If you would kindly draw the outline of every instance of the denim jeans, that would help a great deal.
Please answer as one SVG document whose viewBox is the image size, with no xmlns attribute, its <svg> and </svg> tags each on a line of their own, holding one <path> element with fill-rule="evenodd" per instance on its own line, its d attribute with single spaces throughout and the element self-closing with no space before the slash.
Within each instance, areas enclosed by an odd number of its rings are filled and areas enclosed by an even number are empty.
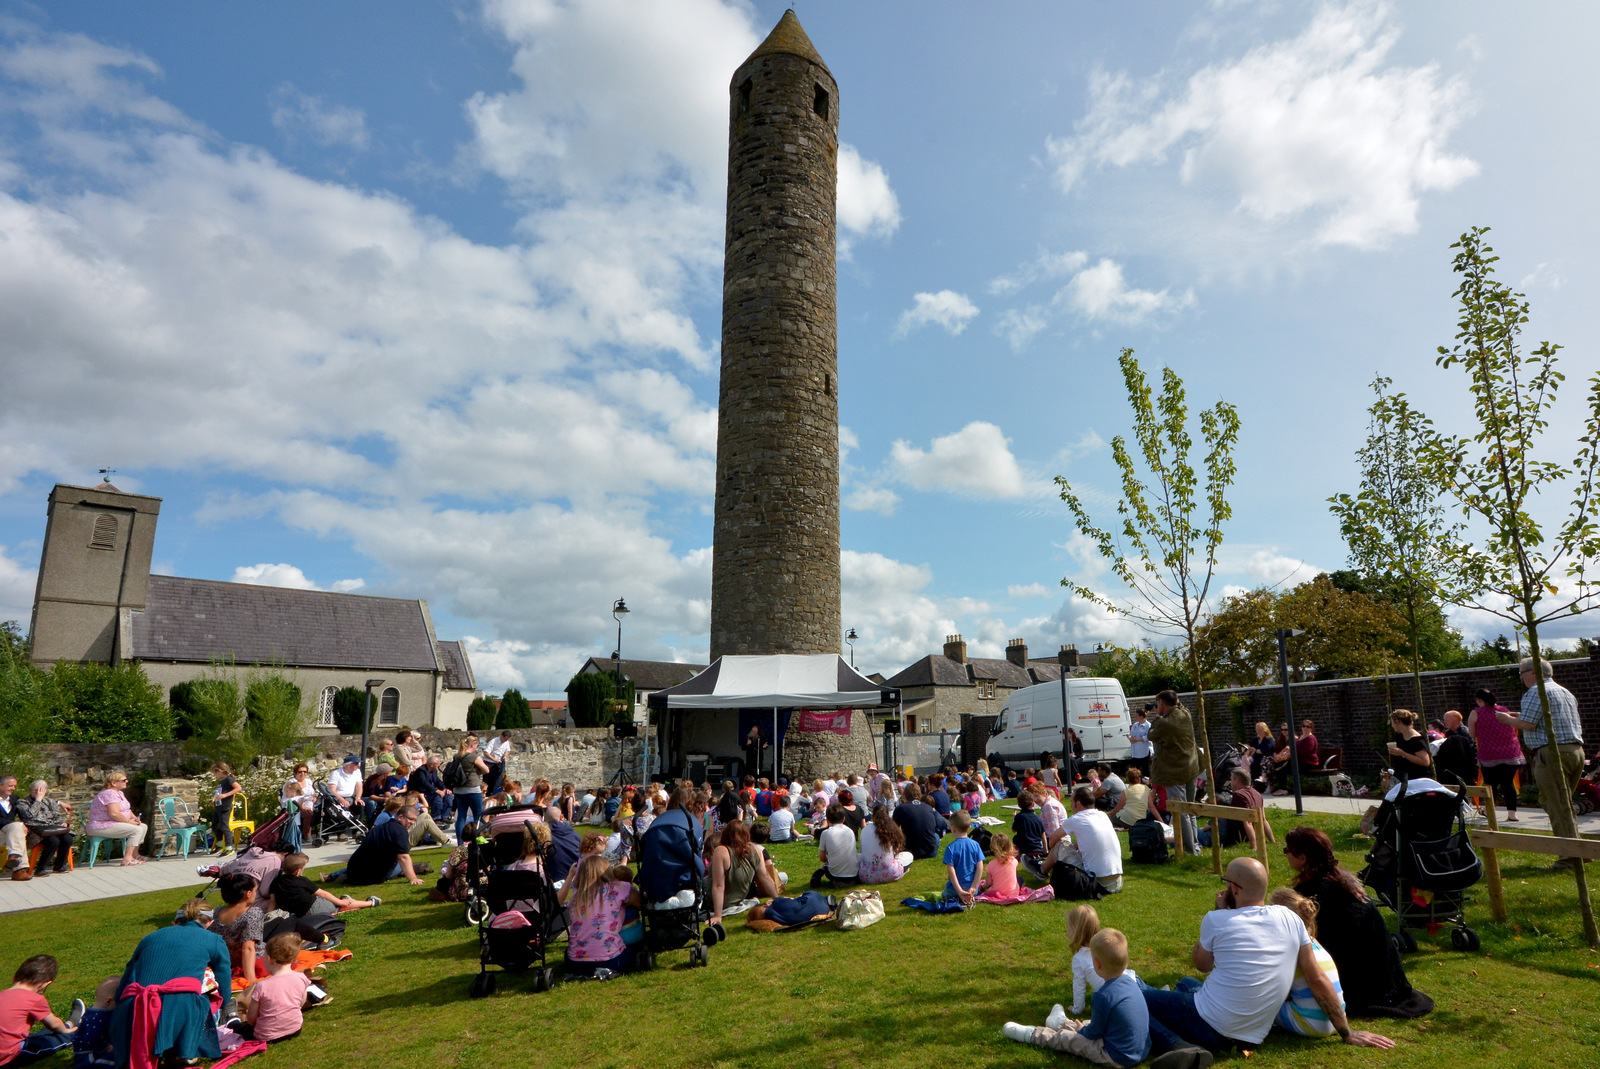
<svg viewBox="0 0 1600 1069">
<path fill-rule="evenodd" d="M 455 822 L 455 832 L 457 843 L 461 841 L 463 829 L 469 821 L 480 822 L 482 817 L 484 797 L 481 793 L 458 793 L 454 794 Z"/>
<path fill-rule="evenodd" d="M 7 1064 L 13 1066 L 23 1066 L 48 1057 L 57 1051 L 72 1046 L 72 1035 L 59 1033 L 47 1029 L 28 1035 L 23 1041 L 19 1052 L 13 1060 Z"/>
<path fill-rule="evenodd" d="M 1194 1005 L 1195 996 L 1202 985 L 1196 978 L 1186 976 L 1179 980 L 1173 991 L 1162 991 L 1140 983 L 1148 1011 L 1152 1058 L 1176 1047 L 1194 1045 L 1214 1051 L 1230 1048 L 1234 1042 L 1218 1033 L 1201 1017 Z"/>
<path fill-rule="evenodd" d="M 1197 820 L 1192 814 L 1182 814 L 1178 822 L 1185 852 L 1191 854 L 1198 854 L 1197 835 Z M 1191 801 L 1194 789 L 1192 783 L 1166 787 L 1168 801 Z"/>
</svg>

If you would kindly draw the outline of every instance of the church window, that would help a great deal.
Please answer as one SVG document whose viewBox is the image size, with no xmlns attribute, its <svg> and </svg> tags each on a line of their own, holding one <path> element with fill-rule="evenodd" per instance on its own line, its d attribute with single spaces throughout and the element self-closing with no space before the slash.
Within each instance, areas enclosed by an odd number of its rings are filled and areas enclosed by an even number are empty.
<svg viewBox="0 0 1600 1069">
<path fill-rule="evenodd" d="M 115 548 L 115 544 L 117 529 L 117 521 L 114 516 L 107 514 L 101 514 L 96 517 L 90 542 L 89 547 L 93 549 L 111 550 Z"/>
<path fill-rule="evenodd" d="M 319 701 L 317 727 L 336 727 L 336 722 L 334 716 L 334 697 L 337 692 L 338 688 L 330 685 L 322 689 Z"/>
<path fill-rule="evenodd" d="M 384 688 L 381 697 L 379 719 L 380 725 L 395 725 L 399 724 L 400 693 L 395 687 Z"/>
<path fill-rule="evenodd" d="M 828 91 L 820 85 L 816 85 L 813 106 L 815 113 L 824 120 L 829 119 L 829 112 L 830 100 Z"/>
</svg>

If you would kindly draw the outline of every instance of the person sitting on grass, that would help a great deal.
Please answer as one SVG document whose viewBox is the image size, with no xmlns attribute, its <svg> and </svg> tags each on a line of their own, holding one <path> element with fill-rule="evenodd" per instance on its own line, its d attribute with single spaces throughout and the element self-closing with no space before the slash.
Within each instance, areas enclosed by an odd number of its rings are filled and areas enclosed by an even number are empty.
<svg viewBox="0 0 1600 1069">
<path fill-rule="evenodd" d="M 1333 1025 L 1313 994 L 1298 966 L 1292 982 L 1289 996 L 1280 1009 L 1276 1019 L 1276 1026 L 1297 1035 L 1312 1037 L 1326 1037 L 1334 1034 Z M 1289 888 L 1276 888 L 1268 896 L 1268 904 L 1290 909 L 1301 918 L 1312 941 L 1311 947 L 1318 965 L 1327 977 L 1339 998 L 1341 1009 L 1344 1005 L 1338 969 L 1332 957 L 1317 939 L 1317 903 Z"/>
<path fill-rule="evenodd" d="M 859 858 L 856 834 L 847 823 L 844 807 L 837 802 L 828 808 L 826 816 L 827 822 L 819 837 L 818 859 L 823 863 L 812 875 L 810 885 L 813 889 L 822 887 L 825 881 L 833 886 L 852 886 L 859 883 Z M 849 793 L 846 788 L 840 795 Z"/>
<path fill-rule="evenodd" d="M 985 799 L 982 784 L 974 775 L 965 782 L 961 799 L 962 806 L 970 816 L 976 817 Z"/>
<path fill-rule="evenodd" d="M 1109 813 L 1120 807 L 1126 787 L 1122 778 L 1117 775 L 1109 764 L 1103 763 L 1096 766 L 1099 784 L 1094 791 L 1096 808 Z"/>
<path fill-rule="evenodd" d="M 54 1015 L 44 994 L 57 977 L 59 966 L 54 956 L 42 954 L 26 959 L 14 973 L 12 987 L 0 993 L 0 1066 L 23 1066 L 42 1059 L 72 1044 L 73 1035 L 83 1014 L 83 1002 L 75 1001 L 73 1011 L 65 1022 Z M 42 1022 L 45 1028 L 36 1034 L 30 1034 L 34 1024 Z"/>
<path fill-rule="evenodd" d="M 1142 1063 L 1151 1051 L 1150 1017 L 1137 978 L 1128 973 L 1128 942 L 1121 931 L 1109 928 L 1097 931 L 1085 948 L 1092 957 L 1093 971 L 1101 981 L 1093 996 L 1090 1020 L 1085 1021 L 1069 1018 L 1061 1005 L 1054 1006 L 1043 1028 L 1008 1022 L 1003 1026 L 1003 1035 L 1016 1041 L 1076 1055 L 1098 1066 L 1129 1067 Z"/>
<path fill-rule="evenodd" d="M 361 899 L 335 895 L 321 888 L 302 874 L 310 859 L 305 853 L 291 853 L 283 858 L 282 869 L 272 884 L 270 909 L 284 911 L 297 918 L 315 915 L 327 915 L 342 911 L 375 907 L 382 902 L 377 896 Z"/>
<path fill-rule="evenodd" d="M 962 809 L 951 814 L 950 829 L 954 839 L 944 848 L 943 859 L 947 873 L 947 881 L 943 893 L 944 900 L 959 902 L 963 909 L 969 909 L 973 905 L 984 874 L 984 856 L 982 848 L 968 836 L 972 825 L 971 817 Z"/>
<path fill-rule="evenodd" d="M 411 885 L 421 885 L 423 881 L 417 868 L 410 857 L 409 833 L 416 821 L 416 810 L 412 807 L 405 807 L 396 812 L 392 820 L 372 830 L 362 841 L 343 868 L 324 875 L 323 882 L 333 882 L 340 879 L 351 885 L 374 885 L 403 875 Z"/>
<path fill-rule="evenodd" d="M 873 809 L 871 819 L 862 830 L 858 876 L 862 884 L 883 884 L 900 880 L 914 860 L 911 853 L 905 849 L 906 843 L 904 832 L 893 820 L 888 805 L 879 805 Z"/>
<path fill-rule="evenodd" d="M 1059 798 L 1041 786 L 1036 786 L 1030 789 L 1043 826 L 1044 849 L 1046 853 L 1054 849 L 1057 844 L 1066 834 L 1063 826 L 1069 815 Z"/>
<path fill-rule="evenodd" d="M 768 820 L 769 840 L 773 843 L 786 843 L 795 840 L 795 816 L 792 810 L 786 806 L 774 808 Z"/>
<path fill-rule="evenodd" d="M 990 847 L 994 859 L 986 864 L 986 875 L 980 888 L 982 894 L 1008 898 L 1019 896 L 1021 889 L 1017 874 L 1018 854 L 1011 837 L 1003 833 L 996 833 L 991 836 Z"/>
<path fill-rule="evenodd" d="M 1143 774 L 1137 765 L 1127 768 L 1127 784 L 1122 795 L 1108 813 L 1112 817 L 1114 826 L 1121 830 L 1129 828 L 1146 817 L 1149 812 L 1150 796 L 1150 788 L 1143 781 Z"/>
<path fill-rule="evenodd" d="M 902 803 L 893 810 L 892 818 L 904 833 L 908 850 L 915 859 L 928 859 L 938 855 L 941 838 L 949 829 L 948 823 L 932 807 L 921 800 L 921 791 L 915 783 L 908 783 L 902 793 Z"/>
<path fill-rule="evenodd" d="M 1035 873 L 1050 879 L 1058 898 L 1086 897 L 1082 894 L 1072 894 L 1073 886 L 1064 873 L 1051 876 L 1058 865 L 1080 870 L 1097 882 L 1101 892 L 1109 894 L 1119 893 L 1123 888 L 1121 845 L 1108 815 L 1096 808 L 1093 791 L 1087 786 L 1077 788 L 1072 795 L 1073 814 L 1062 825 L 1063 834 Z"/>
<path fill-rule="evenodd" d="M 118 1001 L 117 996 L 121 983 L 120 976 L 105 977 L 97 986 L 92 1002 L 83 1012 L 76 1031 L 72 1034 L 73 1069 L 120 1069 L 113 1055 L 110 1034 L 111 1018 Z M 78 1014 L 80 1002 L 74 1001 L 72 1015 Z"/>
<path fill-rule="evenodd" d="M 721 926 L 724 909 L 756 897 L 776 897 L 780 892 L 773 873 L 764 862 L 764 850 L 752 842 L 748 825 L 736 819 L 723 829 L 721 842 L 712 852 L 710 866 L 712 910 L 711 926 Z"/>
<path fill-rule="evenodd" d="M 1316 1000 L 1345 1044 L 1388 1049 L 1395 1045 L 1391 1038 L 1350 1028 L 1341 1006 L 1341 999 L 1318 964 L 1305 925 L 1298 915 L 1283 907 L 1266 905 L 1267 871 L 1255 857 L 1239 857 L 1229 863 L 1213 910 L 1202 917 L 1200 936 L 1191 953 L 1197 970 L 1209 974 L 1203 983 L 1186 976 L 1170 991 L 1144 987 L 1143 994 L 1149 1012 L 1152 1047 L 1161 1069 L 1203 1069 L 1212 1063 L 1212 1053 L 1237 1046 L 1251 1050 L 1264 1040 L 1290 991 L 1296 969 L 1305 977 Z"/>
<path fill-rule="evenodd" d="M 217 1059 L 221 1057 L 215 1017 L 204 989 L 208 968 L 227 998 L 231 967 L 229 948 L 222 938 L 199 923 L 208 904 L 203 897 L 188 900 L 173 925 L 152 931 L 141 939 L 117 983 L 117 998 L 109 1027 L 113 1065 L 128 1065 L 138 1018 L 143 1044 L 140 1058 L 159 1058 L 167 1054 L 180 1064 L 196 1058 Z"/>
<path fill-rule="evenodd" d="M 1035 798 L 1032 791 L 1024 790 L 1018 797 L 1019 810 L 1012 823 L 1012 840 L 1020 856 L 1024 858 L 1041 858 L 1045 851 L 1044 834 L 1044 826 L 1040 817 L 1035 811 Z"/>
<path fill-rule="evenodd" d="M 245 1038 L 274 1043 L 293 1038 L 300 1034 L 311 981 L 305 973 L 293 970 L 293 966 L 305 943 L 298 934 L 290 932 L 275 936 L 266 943 L 266 974 L 246 994 L 243 1020 L 233 1024 L 233 1030 Z"/>
<path fill-rule="evenodd" d="M 854 835 L 858 836 L 867 819 L 868 815 L 864 805 L 857 802 L 864 802 L 864 792 L 857 794 L 863 789 L 844 787 L 839 790 L 836 797 L 835 805 L 841 812 L 840 821 L 849 827 Z"/>
<path fill-rule="evenodd" d="M 566 955 L 566 970 L 569 975 L 606 979 L 626 971 L 631 962 L 632 950 L 624 941 L 621 934 L 626 922 L 627 908 L 640 909 L 643 903 L 639 890 L 631 881 L 614 878 L 613 866 L 601 855 L 590 855 L 582 859 L 573 878 L 564 885 L 560 897 L 567 910 L 569 939 Z"/>
<path fill-rule="evenodd" d="M 1222 846 L 1231 846 L 1243 838 L 1253 851 L 1258 849 L 1254 819 L 1257 810 L 1264 810 L 1265 804 L 1263 797 L 1251 784 L 1249 773 L 1240 767 L 1231 772 L 1231 795 L 1228 805 L 1245 810 L 1245 819 L 1237 821 L 1229 820 L 1219 820 L 1219 833 Z M 1198 840 L 1201 847 L 1211 846 L 1211 828 L 1199 830 Z M 1269 821 L 1266 826 L 1268 842 L 1276 841 Z"/>
<path fill-rule="evenodd" d="M 218 878 L 218 886 L 224 905 L 214 912 L 210 929 L 222 938 L 228 947 L 232 971 L 252 985 L 257 979 L 257 962 L 264 944 L 265 915 L 257 904 L 257 883 L 253 878 L 242 873 L 231 873 Z M 223 983 L 225 978 L 218 976 L 219 983 Z"/>
<path fill-rule="evenodd" d="M 508 866 L 508 870 L 521 871 L 544 872 L 543 857 L 549 847 L 551 839 L 549 827 L 542 821 L 538 822 L 529 821 L 522 830 L 523 845 L 520 857 Z"/>
<path fill-rule="evenodd" d="M 443 902 L 463 902 L 467 900 L 469 888 L 470 848 L 478 833 L 478 824 L 470 820 L 463 828 L 463 837 L 440 868 L 440 875 L 433 890 L 429 892 L 429 900 Z M 591 838 L 597 840 L 603 850 L 605 840 L 603 836 L 593 834 L 585 837 L 586 841 Z"/>
</svg>

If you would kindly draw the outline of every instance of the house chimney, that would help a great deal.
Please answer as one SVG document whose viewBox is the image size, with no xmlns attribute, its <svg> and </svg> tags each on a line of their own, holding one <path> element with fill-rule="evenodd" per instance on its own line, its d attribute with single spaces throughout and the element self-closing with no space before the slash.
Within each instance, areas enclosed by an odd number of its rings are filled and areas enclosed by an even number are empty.
<svg viewBox="0 0 1600 1069">
<path fill-rule="evenodd" d="M 1006 659 L 1013 664 L 1026 669 L 1028 665 L 1028 648 L 1024 639 L 1018 638 L 1009 640 L 1006 652 Z"/>
<path fill-rule="evenodd" d="M 1065 644 L 1060 647 L 1058 655 L 1058 661 L 1064 671 L 1075 669 L 1080 666 L 1079 654 L 1075 644 Z"/>
<path fill-rule="evenodd" d="M 966 644 L 960 634 L 947 635 L 944 645 L 944 656 L 959 663 L 965 664 L 967 660 Z"/>
</svg>

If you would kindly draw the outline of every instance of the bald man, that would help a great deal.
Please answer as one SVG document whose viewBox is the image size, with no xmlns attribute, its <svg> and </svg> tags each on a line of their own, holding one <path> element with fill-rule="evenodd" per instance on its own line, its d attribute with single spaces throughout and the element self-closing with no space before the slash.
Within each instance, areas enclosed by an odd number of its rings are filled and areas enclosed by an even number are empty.
<svg viewBox="0 0 1600 1069">
<path fill-rule="evenodd" d="M 1229 863 L 1214 909 L 1202 919 L 1200 936 L 1191 953 L 1197 970 L 1209 974 L 1203 983 L 1191 977 L 1181 978 L 1172 992 L 1143 988 L 1150 1019 L 1153 1065 L 1165 1069 L 1202 1069 L 1212 1064 L 1212 1051 L 1257 1047 L 1266 1037 L 1299 969 L 1335 1030 L 1347 1044 L 1388 1049 L 1394 1046 L 1393 1039 L 1350 1029 L 1341 1000 L 1314 957 L 1311 940 L 1300 917 L 1283 907 L 1264 904 L 1268 883 L 1267 872 L 1257 859 L 1242 856 Z"/>
<path fill-rule="evenodd" d="M 1449 710 L 1443 716 L 1444 736 L 1435 752 L 1435 764 L 1439 780 L 1447 784 L 1455 784 L 1457 777 L 1465 785 L 1476 783 L 1479 773 L 1476 744 L 1473 738 L 1463 725 L 1463 718 L 1458 710 Z"/>
</svg>

